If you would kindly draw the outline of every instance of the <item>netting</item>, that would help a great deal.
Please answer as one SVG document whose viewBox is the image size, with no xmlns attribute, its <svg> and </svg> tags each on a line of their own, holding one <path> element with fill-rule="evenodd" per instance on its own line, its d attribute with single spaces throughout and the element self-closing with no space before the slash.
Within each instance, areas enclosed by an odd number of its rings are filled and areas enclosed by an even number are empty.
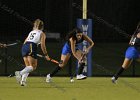
<svg viewBox="0 0 140 100">
<path fill-rule="evenodd" d="M 45 23 L 45 30 L 49 33 L 58 33 L 61 35 L 59 39 L 54 39 L 56 38 L 51 39 L 47 38 L 46 44 L 49 55 L 58 60 L 60 59 L 62 46 L 65 42 L 65 37 L 69 31 L 76 27 L 76 18 L 82 18 L 82 1 L 78 0 L 59 0 L 55 1 L 49 0 L 16 0 L 12 1 L 6 0 L 2 0 L 0 3 L 0 23 L 1 21 L 0 28 L 0 42 L 5 43 L 12 43 L 19 39 L 22 43 L 28 34 L 32 29 L 32 22 L 37 18 L 42 19 Z M 92 50 L 93 52 L 92 59 L 93 71 L 93 75 L 99 76 L 100 75 L 112 75 L 122 64 L 124 58 L 125 50 L 127 49 L 129 40 L 135 29 L 139 19 L 138 14 L 135 10 L 139 5 L 138 1 L 126 0 L 113 1 L 111 0 L 108 1 L 104 0 L 88 0 L 88 18 L 93 19 L 93 41 L 96 43 Z M 8 74 L 13 74 L 15 70 L 20 70 L 23 68 L 22 64 L 24 64 L 21 55 L 21 48 L 22 44 L 17 45 L 8 48 L 0 49 L 0 74 L 3 75 Z M 56 65 L 39 58 L 37 70 L 32 73 L 34 75 L 44 75 L 51 71 Z M 59 72 L 58 75 L 68 75 L 68 71 L 69 67 L 73 67 L 72 68 L 75 73 L 76 59 L 74 60 L 70 60 L 66 67 L 65 67 L 63 71 Z M 131 66 L 123 75 L 133 75 L 135 70 Z M 135 75 L 140 75 L 138 64 L 136 62 L 135 71 Z M 41 52 L 40 48 L 39 50 L 40 54 Z M 14 59 L 10 61 L 9 59 Z"/>
</svg>

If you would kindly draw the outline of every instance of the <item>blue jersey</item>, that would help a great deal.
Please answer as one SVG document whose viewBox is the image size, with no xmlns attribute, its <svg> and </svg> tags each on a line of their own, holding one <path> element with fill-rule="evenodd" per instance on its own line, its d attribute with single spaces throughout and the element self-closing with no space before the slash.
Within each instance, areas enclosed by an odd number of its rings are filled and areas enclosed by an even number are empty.
<svg viewBox="0 0 140 100">
<path fill-rule="evenodd" d="M 24 57 L 28 56 L 32 56 L 33 58 L 37 59 L 37 44 L 36 44 L 32 42 L 25 42 L 27 43 L 23 44 L 22 49 L 22 56 Z"/>
</svg>

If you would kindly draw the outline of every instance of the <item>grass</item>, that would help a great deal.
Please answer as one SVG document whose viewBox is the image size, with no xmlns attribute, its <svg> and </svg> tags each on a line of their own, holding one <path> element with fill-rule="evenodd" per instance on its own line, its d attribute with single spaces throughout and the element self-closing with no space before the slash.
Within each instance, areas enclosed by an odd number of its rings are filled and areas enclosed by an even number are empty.
<svg viewBox="0 0 140 100">
<path fill-rule="evenodd" d="M 140 79 L 138 78 L 120 78 L 118 82 L 118 84 L 112 84 L 110 80 L 110 78 L 102 77 L 94 77 L 79 81 L 77 80 L 76 79 L 74 83 L 70 83 L 70 81 L 68 77 L 54 77 L 53 80 L 55 82 L 51 83 L 45 83 L 44 78 L 40 77 L 29 77 L 28 80 L 28 84 L 26 87 L 22 87 L 18 84 L 16 82 L 14 77 L 10 78 L 6 77 L 0 77 L 0 100 L 134 100 L 139 100 L 140 96 Z"/>
</svg>

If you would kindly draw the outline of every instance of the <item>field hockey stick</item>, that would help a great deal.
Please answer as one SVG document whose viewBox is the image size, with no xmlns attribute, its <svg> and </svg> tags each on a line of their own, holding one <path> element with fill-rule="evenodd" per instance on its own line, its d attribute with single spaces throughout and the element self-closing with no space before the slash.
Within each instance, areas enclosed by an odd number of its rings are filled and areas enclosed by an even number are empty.
<svg viewBox="0 0 140 100">
<path fill-rule="evenodd" d="M 19 39 L 18 41 L 17 39 L 16 42 L 8 44 L 6 44 L 6 47 L 8 47 L 16 45 L 20 43 Z"/>
<path fill-rule="evenodd" d="M 81 58 L 80 62 L 82 62 L 82 61 L 86 55 L 86 53 L 84 53 Z"/>
<path fill-rule="evenodd" d="M 19 43 L 12 43 L 10 44 L 6 44 L 6 47 L 17 45 Z"/>
<path fill-rule="evenodd" d="M 49 58 L 49 61 L 55 63 L 55 64 L 59 64 L 59 62 L 58 61 L 51 58 Z M 40 54 L 37 54 L 37 56 L 41 58 L 45 58 L 46 57 Z"/>
</svg>

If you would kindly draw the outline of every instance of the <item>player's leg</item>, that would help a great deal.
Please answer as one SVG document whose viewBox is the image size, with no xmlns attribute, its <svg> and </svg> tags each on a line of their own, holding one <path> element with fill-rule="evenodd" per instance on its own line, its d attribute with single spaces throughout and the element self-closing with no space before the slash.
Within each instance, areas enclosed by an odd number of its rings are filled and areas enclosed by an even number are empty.
<svg viewBox="0 0 140 100">
<path fill-rule="evenodd" d="M 30 56 L 26 56 L 28 57 L 23 57 L 24 61 L 26 67 L 22 70 L 20 71 L 16 71 L 15 73 L 17 77 L 21 77 L 19 78 L 17 78 L 21 85 L 21 86 L 25 86 L 26 85 L 26 81 L 29 74 L 29 73 L 33 71 L 34 68 L 35 70 L 37 62 L 36 59 L 35 59 Z"/>
<path fill-rule="evenodd" d="M 51 77 L 52 77 L 60 70 L 66 65 L 71 55 L 69 53 L 65 55 L 62 54 L 61 57 L 61 59 L 59 64 L 51 73 L 47 75 L 46 80 L 46 82 L 50 82 L 51 81 Z"/>
<path fill-rule="evenodd" d="M 61 59 L 58 66 L 49 74 L 48 74 L 46 78 L 46 82 L 50 82 L 51 81 L 51 77 L 52 77 L 60 70 L 65 66 L 65 63 L 66 65 L 71 55 L 71 48 L 68 43 L 65 43 L 65 45 L 63 47 L 61 55 Z"/>
<path fill-rule="evenodd" d="M 135 47 L 129 47 L 126 51 L 125 57 L 124 61 L 122 65 L 115 74 L 112 78 L 113 79 L 111 79 L 113 83 L 117 83 L 116 82 L 118 78 L 123 72 L 123 71 L 129 67 L 133 60 L 134 59 L 140 58 L 139 57 L 139 53 Z"/>
<path fill-rule="evenodd" d="M 78 72 L 76 77 L 78 81 L 79 80 L 87 78 L 88 77 L 82 74 L 83 72 L 83 70 L 85 66 L 85 59 L 86 61 L 85 57 L 87 56 L 84 56 L 82 51 L 81 50 L 77 50 L 76 53 L 76 55 L 80 58 L 82 58 L 82 61 L 77 63 L 79 63 L 79 65 Z"/>
<path fill-rule="evenodd" d="M 18 83 L 20 83 L 22 79 L 22 77 L 26 72 L 27 68 L 28 70 L 27 66 L 29 66 L 29 63 L 27 57 L 23 57 L 25 65 L 25 68 L 24 69 L 20 71 L 16 71 L 15 73 L 16 77 Z"/>
<path fill-rule="evenodd" d="M 81 63 L 78 62 L 80 66 L 79 67 L 78 71 L 78 75 L 82 74 L 84 67 L 85 63 L 84 59 Z M 77 54 L 79 58 L 82 58 L 83 54 L 83 52 L 79 50 L 76 51 L 76 56 Z"/>
<path fill-rule="evenodd" d="M 23 45 L 22 48 L 22 55 L 24 60 L 25 66 L 25 68 L 19 72 L 22 77 L 21 81 L 19 82 L 26 82 L 27 76 L 28 78 L 29 73 L 33 71 L 33 69 L 35 69 L 37 65 L 36 48 L 37 48 L 35 44 L 29 43 L 27 43 Z"/>
<path fill-rule="evenodd" d="M 22 74 L 22 78 L 20 82 L 21 86 L 25 86 L 26 85 L 26 81 L 29 74 L 30 73 L 26 71 L 28 70 L 29 72 L 30 68 L 29 70 L 30 66 L 29 68 L 30 65 L 28 59 L 28 57 L 23 57 L 25 65 L 25 68 L 21 71 L 20 72 L 21 76 Z"/>
<path fill-rule="evenodd" d="M 116 73 L 112 78 L 112 82 L 115 83 L 116 83 L 116 81 L 121 74 L 122 74 L 124 70 L 128 68 L 132 62 L 132 59 L 125 58 L 123 63 L 122 67 L 120 67 Z"/>
<path fill-rule="evenodd" d="M 61 59 L 59 64 L 53 71 L 50 75 L 52 77 L 60 70 L 66 65 L 70 57 L 70 54 L 66 54 L 68 55 L 61 55 Z"/>
<path fill-rule="evenodd" d="M 22 76 L 21 85 L 24 85 L 26 82 L 28 76 L 30 72 L 31 72 L 36 69 L 37 65 L 37 59 L 34 58 L 30 56 L 27 56 L 27 62 L 25 58 L 24 63 L 25 61 L 26 66 L 21 72 L 20 72 Z M 26 64 L 27 63 L 28 61 L 28 64 Z"/>
<path fill-rule="evenodd" d="M 31 57 L 32 56 L 28 56 L 23 58 L 26 66 L 21 72 L 20 70 L 20 74 L 23 75 L 23 74 L 32 72 L 36 67 L 37 60 Z"/>
</svg>

